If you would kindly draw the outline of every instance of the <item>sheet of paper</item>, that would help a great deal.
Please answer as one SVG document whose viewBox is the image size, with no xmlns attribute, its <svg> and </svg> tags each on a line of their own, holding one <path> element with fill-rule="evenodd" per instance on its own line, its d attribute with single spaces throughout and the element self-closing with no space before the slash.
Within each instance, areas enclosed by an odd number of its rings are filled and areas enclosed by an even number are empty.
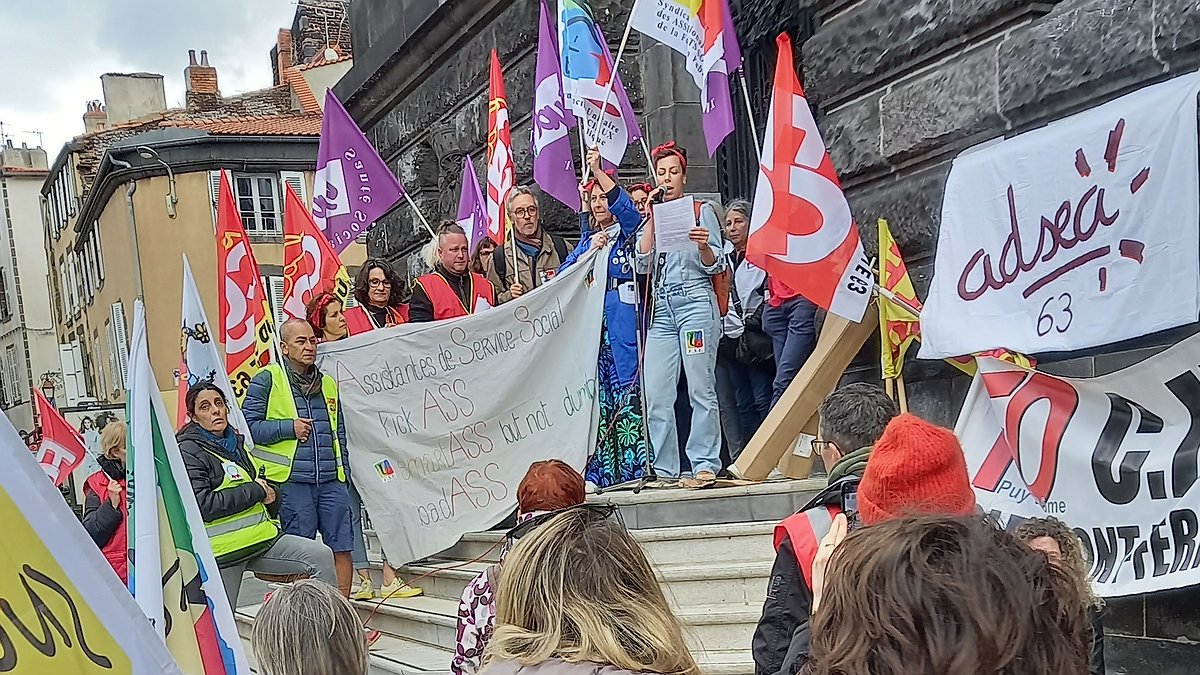
<svg viewBox="0 0 1200 675">
<path fill-rule="evenodd" d="M 697 225 L 693 196 L 685 196 L 679 199 L 653 205 L 654 223 L 656 242 L 656 253 L 696 250 L 696 245 L 688 239 L 689 231 Z"/>
</svg>

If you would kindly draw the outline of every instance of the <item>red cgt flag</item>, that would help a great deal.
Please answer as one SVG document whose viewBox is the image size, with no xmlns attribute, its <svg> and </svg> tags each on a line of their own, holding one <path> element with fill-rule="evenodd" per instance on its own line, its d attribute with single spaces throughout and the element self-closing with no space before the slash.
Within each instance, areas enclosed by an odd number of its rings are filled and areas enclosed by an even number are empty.
<svg viewBox="0 0 1200 675">
<path fill-rule="evenodd" d="M 285 186 L 284 238 L 284 289 L 283 310 L 289 317 L 306 319 L 307 304 L 314 294 L 326 291 L 333 293 L 344 307 L 350 290 L 350 280 L 347 271 L 333 246 L 320 230 L 308 210 L 290 186 Z"/>
<path fill-rule="evenodd" d="M 222 169 L 218 201 L 218 211 L 216 239 L 218 276 L 220 337 L 226 353 L 226 366 L 234 392 L 239 402 L 243 399 L 250 380 L 270 359 L 270 346 L 273 330 L 267 297 L 253 252 L 241 219 L 231 186 L 228 172 Z"/>
<path fill-rule="evenodd" d="M 86 455 L 86 446 L 81 436 L 62 416 L 36 388 L 34 394 L 42 432 L 42 440 L 37 451 L 38 460 L 44 470 L 56 487 L 61 486 L 73 470 L 78 467 Z"/>
<path fill-rule="evenodd" d="M 507 217 L 505 206 L 510 192 L 514 185 L 514 170 L 509 115 L 502 71 L 496 52 L 493 48 L 490 59 L 486 180 L 486 210 L 488 222 L 488 234 L 499 247 L 504 245 L 507 229 Z"/>
<path fill-rule="evenodd" d="M 766 271 L 770 276 L 831 312 L 852 321 L 861 321 L 871 296 L 873 277 L 870 261 L 866 257 L 848 205 L 794 69 L 791 41 L 785 33 L 777 36 L 778 54 L 773 93 L 763 146 L 746 259 Z"/>
</svg>

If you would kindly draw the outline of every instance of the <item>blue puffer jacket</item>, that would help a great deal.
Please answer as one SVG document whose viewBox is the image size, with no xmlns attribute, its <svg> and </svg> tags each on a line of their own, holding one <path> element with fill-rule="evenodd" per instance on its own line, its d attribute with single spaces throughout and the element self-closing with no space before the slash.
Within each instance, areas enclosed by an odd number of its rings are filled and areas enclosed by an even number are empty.
<svg viewBox="0 0 1200 675">
<path fill-rule="evenodd" d="M 298 444 L 289 481 L 299 483 L 323 483 L 337 480 L 337 467 L 333 446 L 333 435 L 326 403 L 319 390 L 310 396 L 302 395 L 293 383 L 292 392 L 299 417 L 313 420 L 313 429 L 307 441 Z M 243 406 L 243 412 L 248 422 L 251 434 L 256 444 L 270 445 L 284 440 L 296 438 L 293 420 L 267 419 L 266 413 L 272 385 L 271 373 L 263 369 L 251 380 Z M 336 433 L 341 449 L 341 458 L 346 478 L 350 478 L 350 467 L 348 462 L 344 416 L 339 413 Z"/>
</svg>

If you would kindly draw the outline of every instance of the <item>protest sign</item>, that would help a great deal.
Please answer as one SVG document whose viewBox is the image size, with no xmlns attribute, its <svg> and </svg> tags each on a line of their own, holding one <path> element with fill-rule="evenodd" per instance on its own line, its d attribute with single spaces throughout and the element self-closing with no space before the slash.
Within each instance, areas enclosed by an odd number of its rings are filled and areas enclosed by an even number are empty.
<svg viewBox="0 0 1200 675">
<path fill-rule="evenodd" d="M 1200 72 L 1152 86 L 1014 138 L 964 152 L 954 160 L 947 183 L 937 247 L 933 282 L 921 319 L 922 346 L 919 359 L 946 358 L 998 348 L 1030 353 L 1080 349 L 1119 341 L 1195 321 L 1200 311 L 1200 189 L 1197 182 L 1197 93 L 1200 89 Z"/>
<path fill-rule="evenodd" d="M 130 673 L 134 675 L 179 674 L 179 669 L 124 586 L 29 451 L 7 419 L 0 419 L 0 454 L 5 470 L 0 473 L 0 522 L 4 522 L 4 546 L 0 551 L 0 602 L 5 610 L 0 617 L 0 671 L 34 675 Z"/>
<path fill-rule="evenodd" d="M 596 375 L 608 259 L 606 250 L 587 257 L 550 282 L 516 300 L 479 314 L 444 321 L 382 329 L 320 346 L 320 369 L 337 380 L 348 437 L 347 450 L 355 483 L 375 524 L 388 560 L 397 565 L 432 555 L 453 545 L 464 533 L 488 529 L 510 514 L 516 506 L 516 488 L 532 462 L 557 457 L 581 471 L 597 429 Z"/>
<path fill-rule="evenodd" d="M 979 506 L 995 514 L 1011 528 L 1027 517 L 1056 516 L 1076 529 L 1091 562 L 1090 576 L 1099 595 L 1116 596 L 1154 591 L 1200 583 L 1198 453 L 1200 441 L 1200 336 L 1194 336 L 1143 362 L 1107 376 L 1087 379 L 1058 378 L 983 356 L 954 432 L 961 438 Z"/>
</svg>

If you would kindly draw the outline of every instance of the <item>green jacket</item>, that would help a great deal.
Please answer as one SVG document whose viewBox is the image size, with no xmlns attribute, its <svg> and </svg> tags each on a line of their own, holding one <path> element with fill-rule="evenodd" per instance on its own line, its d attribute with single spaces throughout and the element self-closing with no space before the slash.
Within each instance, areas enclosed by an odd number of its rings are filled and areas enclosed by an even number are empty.
<svg viewBox="0 0 1200 675">
<path fill-rule="evenodd" d="M 828 470 L 828 483 L 832 484 L 849 475 L 861 477 L 865 470 L 867 462 L 873 446 L 866 446 L 844 456 Z"/>
</svg>

